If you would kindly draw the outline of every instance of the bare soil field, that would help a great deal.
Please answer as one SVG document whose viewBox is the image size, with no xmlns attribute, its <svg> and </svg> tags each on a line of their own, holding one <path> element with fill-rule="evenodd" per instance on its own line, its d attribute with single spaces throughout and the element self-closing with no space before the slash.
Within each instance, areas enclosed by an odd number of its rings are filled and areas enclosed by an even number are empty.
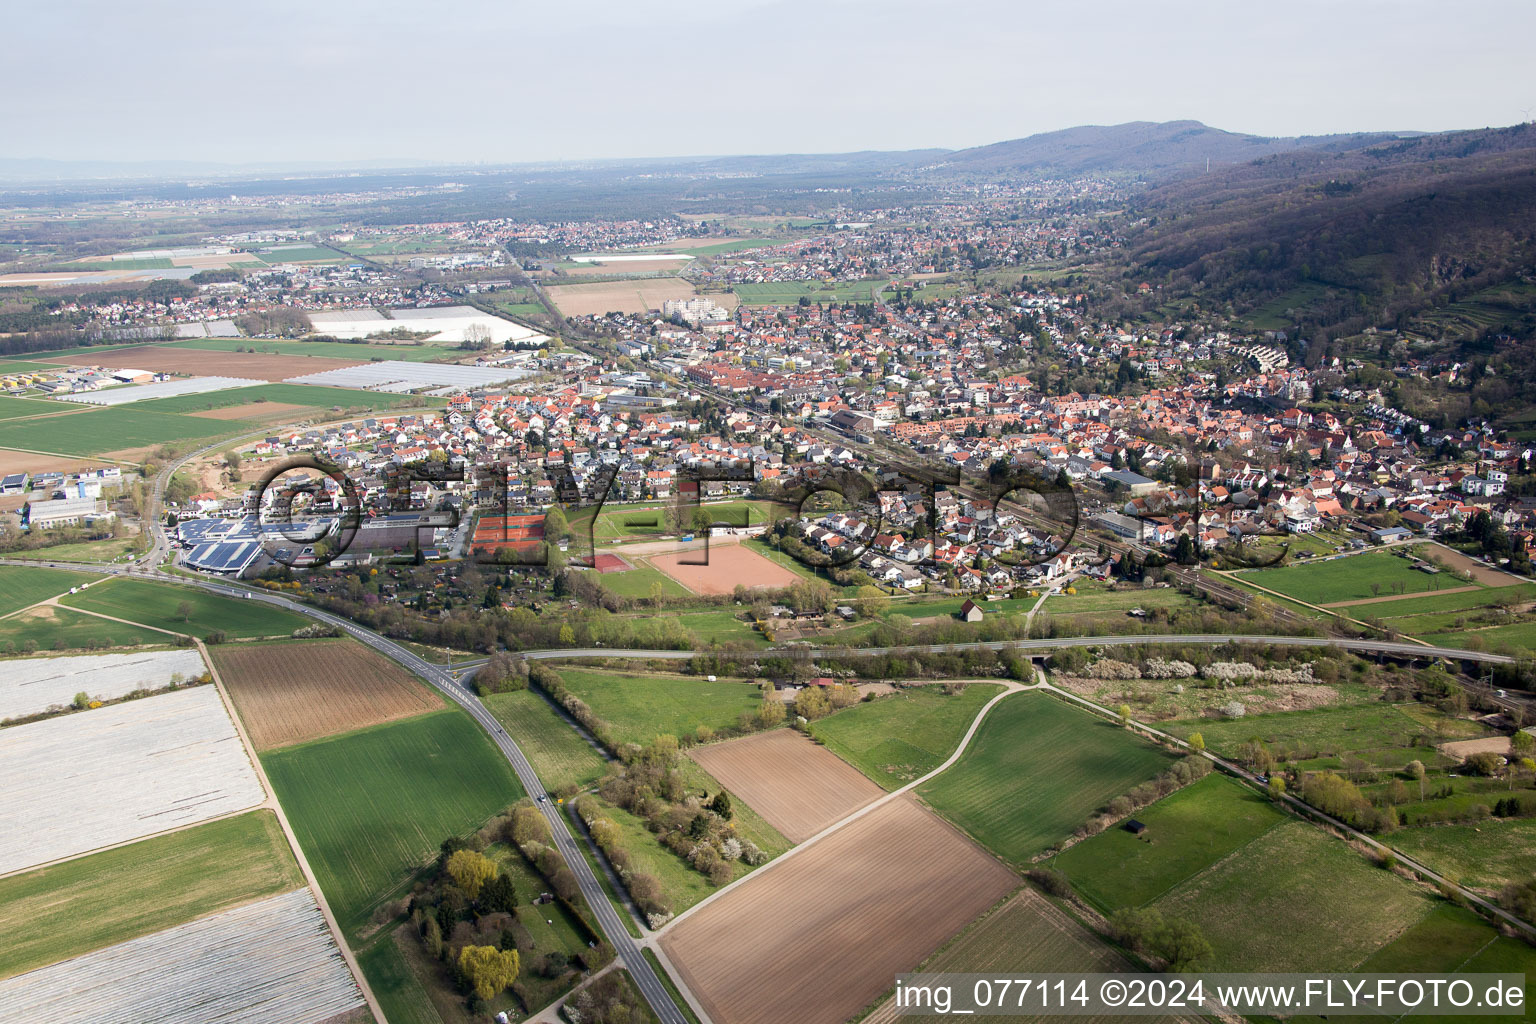
<svg viewBox="0 0 1536 1024">
<path fill-rule="evenodd" d="M 109 460 L 56 456 L 4 449 L 0 449 L 0 476 L 23 472 L 34 472 L 54 470 L 65 472 L 95 469 L 115 464 Z"/>
<path fill-rule="evenodd" d="M 1488 567 L 1460 552 L 1441 544 L 1432 544 L 1429 549 L 1437 559 L 1454 569 L 1470 572 L 1475 581 L 1489 587 L 1498 587 L 1509 586 L 1522 581 L 1509 574 Z M 1441 591 L 1438 593 L 1446 593 L 1454 591 Z"/>
<path fill-rule="evenodd" d="M 82 366 L 100 366 L 203 375 L 231 376 L 266 381 L 279 381 L 296 376 L 355 366 L 365 360 L 346 360 L 320 357 L 228 352 L 152 345 L 145 345 L 63 357 L 56 361 Z"/>
<path fill-rule="evenodd" d="M 566 269 L 566 274 L 575 277 L 642 273 L 678 270 L 688 261 L 678 258 L 659 258 L 654 260 L 631 260 L 609 263 L 587 264 Z"/>
<path fill-rule="evenodd" d="M 883 790 L 851 765 L 801 734 L 786 728 L 693 749 L 690 756 L 726 788 L 756 811 L 793 843 L 801 842 L 883 795 Z"/>
<path fill-rule="evenodd" d="M 1490 736 L 1481 738 L 1447 742 L 1438 745 L 1437 749 L 1449 756 L 1463 760 L 1475 753 L 1494 753 L 1502 756 L 1509 754 L 1511 745 L 1508 736 Z"/>
<path fill-rule="evenodd" d="M 311 411 L 312 407 L 285 403 L 263 402 L 254 402 L 240 405 L 200 411 L 186 414 L 194 417 L 218 420 L 247 420 L 257 422 L 293 419 L 295 413 L 306 413 Z"/>
<path fill-rule="evenodd" d="M 1119 973 L 1131 969 L 1129 964 L 1085 927 L 1033 889 L 1024 889 L 966 930 L 962 936 L 922 967 L 923 972 L 983 973 L 999 977 L 1042 973 L 1073 972 Z M 863 1024 L 940 1024 L 946 1016 L 935 1014 L 899 1014 L 893 994 L 863 1019 Z M 1121 1015 L 1107 1014 L 1081 1017 L 1073 1024 L 1108 1024 L 1126 1019 Z M 1173 1021 L 1179 1018 L 1147 1018 L 1142 1024 Z"/>
<path fill-rule="evenodd" d="M 776 867 L 763 870 L 683 921 L 661 938 L 662 947 L 716 1024 L 840 1024 L 890 989 L 894 976 L 919 964 L 939 946 L 1017 885 L 1017 876 L 908 796 L 883 806 Z"/>
<path fill-rule="evenodd" d="M 699 558 L 701 554 L 660 554 L 649 557 L 652 565 L 694 593 L 710 595 L 731 593 L 739 583 L 750 589 L 787 587 L 801 579 L 794 572 L 771 561 L 740 545 L 723 545 L 710 541 L 707 566 L 681 563 L 682 557 Z"/>
<path fill-rule="evenodd" d="M 689 282 L 674 278 L 662 278 L 611 282 L 550 286 L 546 291 L 564 316 L 599 315 L 614 311 L 630 313 L 640 313 L 659 308 L 665 300 L 693 298 L 695 290 Z"/>
<path fill-rule="evenodd" d="M 441 701 L 395 664 L 350 641 L 322 640 L 318 641 L 218 646 L 209 652 L 256 747 L 262 750 L 302 742 L 439 709 Z"/>
</svg>

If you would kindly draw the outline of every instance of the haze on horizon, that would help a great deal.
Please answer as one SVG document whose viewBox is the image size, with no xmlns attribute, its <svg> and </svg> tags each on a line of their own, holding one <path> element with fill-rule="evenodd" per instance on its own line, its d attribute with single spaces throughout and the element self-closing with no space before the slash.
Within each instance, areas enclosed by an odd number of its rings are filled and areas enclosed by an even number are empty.
<svg viewBox="0 0 1536 1024">
<path fill-rule="evenodd" d="M 1225 130 L 1275 136 L 1387 130 L 1434 131 L 1510 124 L 1530 119 L 1536 96 L 1526 51 L 1536 22 L 1536 8 L 1519 0 L 1476 0 L 1451 6 L 1432 0 L 1306 0 L 1263 8 L 1214 0 L 1103 0 L 1088 13 L 1066 5 L 959 0 L 942 5 L 912 0 L 655 0 L 574 5 L 474 0 L 433 8 L 397 0 L 182 5 L 75 0 L 58 5 L 31 5 L 9 18 L 12 99 L 0 111 L 8 158 L 110 161 L 208 161 L 241 164 L 370 161 L 452 163 L 967 147 L 1084 124 L 1195 119 Z"/>
</svg>

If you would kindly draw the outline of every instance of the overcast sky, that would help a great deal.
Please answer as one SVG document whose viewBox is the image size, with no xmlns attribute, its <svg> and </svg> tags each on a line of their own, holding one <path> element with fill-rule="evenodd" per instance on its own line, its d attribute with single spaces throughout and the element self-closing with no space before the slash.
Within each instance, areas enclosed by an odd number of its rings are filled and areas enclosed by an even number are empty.
<svg viewBox="0 0 1536 1024">
<path fill-rule="evenodd" d="M 14 7 L 4 21 L 10 98 L 0 106 L 0 157 L 109 160 L 193 159 L 231 162 L 401 160 L 502 162 L 582 158 L 966 147 L 1075 125 L 1190 118 L 1229 130 L 1274 136 L 1393 129 L 1441 130 L 1517 123 L 1536 105 L 1536 79 L 1529 71 L 1536 6 L 1527 0 L 1155 0 L 1039 3 L 1034 0 L 497 0 L 493 2 L 344 0 L 182 3 L 54 0 Z"/>
</svg>

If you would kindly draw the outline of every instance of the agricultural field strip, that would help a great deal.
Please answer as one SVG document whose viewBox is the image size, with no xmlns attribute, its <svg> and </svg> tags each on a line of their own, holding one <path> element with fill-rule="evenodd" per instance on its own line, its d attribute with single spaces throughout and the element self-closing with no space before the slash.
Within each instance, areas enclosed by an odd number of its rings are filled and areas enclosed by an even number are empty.
<svg viewBox="0 0 1536 1024">
<path fill-rule="evenodd" d="M 793 843 L 805 840 L 857 808 L 884 795 L 884 791 L 861 772 L 831 752 L 792 730 L 779 729 L 722 743 L 695 748 L 689 756 Z"/>
<path fill-rule="evenodd" d="M 363 999 L 309 889 L 299 889 L 65 961 L 0 982 L 0 1003 L 8 1007 L 7 1019 L 38 1021 L 153 1021 L 162 1024 L 318 1024 L 363 1005 Z"/>
<path fill-rule="evenodd" d="M 1018 884 L 1016 875 L 910 796 L 880 803 L 878 811 L 815 847 L 813 856 L 792 859 L 790 869 L 749 875 L 766 879 L 753 889 L 736 890 L 728 901 L 703 914 L 689 914 L 685 927 L 666 930 L 661 940 L 665 952 L 716 1024 L 772 1024 L 787 1019 L 812 1024 L 839 1024 L 889 988 L 892 974 L 912 967 Z"/>
<path fill-rule="evenodd" d="M 261 750 L 315 739 L 442 708 L 442 701 L 400 666 L 349 640 L 321 640 L 317 641 L 215 647 L 210 654 L 256 749 Z"/>
<path fill-rule="evenodd" d="M 38 713 L 58 704 L 68 704 L 78 692 L 84 692 L 94 699 L 116 699 L 139 689 L 159 689 L 168 685 L 177 673 L 189 680 L 204 673 L 206 666 L 197 650 L 181 650 L 59 657 L 42 657 L 5 660 L 0 667 L 0 719 Z"/>
<path fill-rule="evenodd" d="M 763 876 L 773 869 L 781 867 L 818 843 L 859 819 L 874 813 L 918 786 L 941 774 L 961 758 L 981 724 L 994 706 L 1011 694 L 1037 688 L 1009 681 L 1003 690 L 983 705 L 950 756 L 931 772 L 865 805 L 806 839 L 783 854 L 745 876 L 719 889 L 675 918 L 656 933 L 658 938 L 737 887 Z"/>
<path fill-rule="evenodd" d="M 0 749 L 0 791 L 7 795 L 0 807 L 0 873 L 7 873 L 245 809 L 264 802 L 265 794 L 217 689 L 210 684 L 6 729 Z"/>
</svg>

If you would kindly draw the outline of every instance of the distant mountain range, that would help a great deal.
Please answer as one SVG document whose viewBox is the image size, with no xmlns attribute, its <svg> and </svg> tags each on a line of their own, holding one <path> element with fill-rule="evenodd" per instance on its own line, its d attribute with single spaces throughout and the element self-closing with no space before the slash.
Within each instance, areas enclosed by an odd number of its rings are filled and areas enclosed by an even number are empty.
<svg viewBox="0 0 1536 1024">
<path fill-rule="evenodd" d="M 332 177 L 358 172 L 473 170 L 479 172 L 518 170 L 557 171 L 563 168 L 616 170 L 629 166 L 650 174 L 668 170 L 684 174 L 858 174 L 913 173 L 933 178 L 1054 177 L 1105 176 L 1168 179 L 1214 167 L 1241 164 L 1275 154 L 1300 151 L 1346 152 L 1423 133 L 1389 132 L 1274 138 L 1223 131 L 1192 120 L 1069 128 L 957 151 L 938 149 L 811 154 L 705 156 L 503 165 L 433 165 L 418 161 L 381 159 L 351 163 L 327 162 L 239 164 L 202 161 L 69 161 L 0 157 L 0 181 L 63 182 L 124 180 L 247 179 L 285 175 Z"/>
<path fill-rule="evenodd" d="M 1163 122 L 1133 122 L 1110 126 L 1081 126 L 953 152 L 926 168 L 933 173 L 970 176 L 1025 175 L 1044 177 L 1074 177 L 1103 175 L 1163 178 L 1202 171 L 1206 168 L 1246 163 L 1263 157 L 1293 151 L 1344 152 L 1423 133 L 1367 133 L 1275 138 L 1228 132 L 1191 120 Z"/>
</svg>

